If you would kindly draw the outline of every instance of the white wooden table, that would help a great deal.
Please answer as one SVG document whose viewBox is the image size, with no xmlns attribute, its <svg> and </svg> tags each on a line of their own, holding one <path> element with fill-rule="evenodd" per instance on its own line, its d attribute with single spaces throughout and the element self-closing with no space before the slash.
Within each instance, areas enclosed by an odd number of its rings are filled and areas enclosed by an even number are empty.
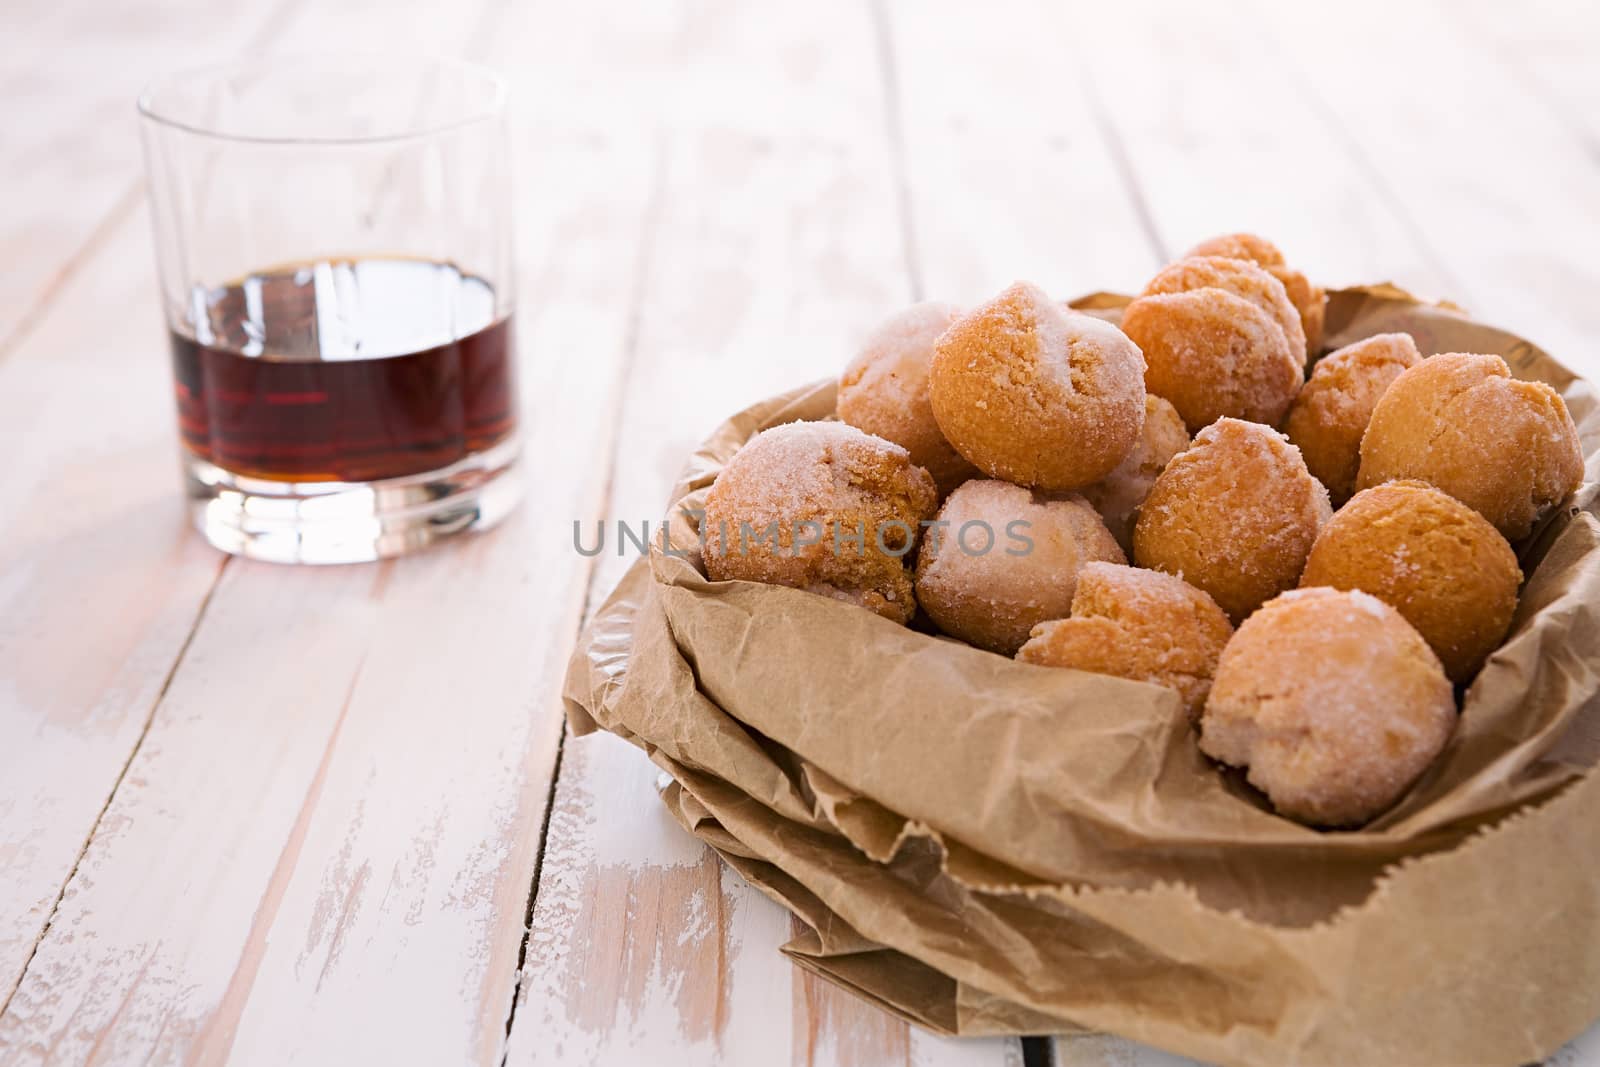
<svg viewBox="0 0 1600 1067">
<path fill-rule="evenodd" d="M 683 455 L 721 417 L 760 397 L 837 370 L 875 319 L 917 297 L 973 301 L 1022 276 L 1062 294 L 1137 286 L 1170 255 L 1217 230 L 1258 229 L 1325 284 L 1391 279 L 1537 339 L 1574 367 L 1600 373 L 1600 29 L 1577 5 L 1362 1 L 1314 15 L 1289 4 L 931 3 L 916 0 L 580 5 L 541 0 L 6 0 L 0 18 L 0 549 L 0 1063 L 724 1063 L 1013 1065 L 1050 1056 L 1047 1042 L 939 1040 L 806 977 L 777 954 L 790 920 L 667 820 L 647 761 L 609 737 L 563 743 L 557 687 L 581 620 L 626 562 L 582 559 L 571 548 L 572 521 L 653 516 Z M 382 566 L 297 570 L 222 558 L 186 529 L 132 106 L 138 84 L 157 72 L 221 57 L 355 45 L 464 54 L 500 67 L 514 80 L 529 505 L 495 533 Z M 1057 1042 L 1058 1065 L 1180 1063 L 1110 1038 Z M 1600 1037 L 1591 1033 L 1551 1063 L 1600 1063 Z"/>
</svg>

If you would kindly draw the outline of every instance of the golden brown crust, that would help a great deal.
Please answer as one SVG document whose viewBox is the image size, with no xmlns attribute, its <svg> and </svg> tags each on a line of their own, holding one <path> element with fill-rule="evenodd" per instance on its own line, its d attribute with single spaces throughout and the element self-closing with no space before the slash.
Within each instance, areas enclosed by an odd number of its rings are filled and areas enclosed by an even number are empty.
<svg viewBox="0 0 1600 1067">
<path fill-rule="evenodd" d="M 962 482 L 981 474 L 948 443 L 934 418 L 927 378 L 936 340 L 961 313 L 957 306 L 940 302 L 925 302 L 903 309 L 881 324 L 868 338 L 840 377 L 836 410 L 841 421 L 907 448 L 913 463 L 927 469 L 944 495 Z"/>
<path fill-rule="evenodd" d="M 1366 593 L 1307 587 L 1273 599 L 1241 625 L 1222 654 L 1201 721 L 1200 749 L 1221 762 L 1247 768 L 1250 782 L 1265 793 L 1281 814 L 1317 826 L 1358 826 L 1390 807 L 1421 775 L 1443 747 L 1456 719 L 1452 687 L 1428 644 L 1393 608 Z"/>
<path fill-rule="evenodd" d="M 932 407 L 940 429 L 962 455 L 993 477 L 1050 491 L 1073 490 L 1101 479 L 1121 462 L 1139 437 L 1144 414 L 1143 359 L 1136 346 L 1115 327 L 1093 317 L 1068 311 L 1032 284 L 1019 283 L 961 317 L 938 340 L 930 374 Z"/>
<path fill-rule="evenodd" d="M 1185 254 L 1185 258 L 1193 256 L 1220 256 L 1248 261 L 1264 267 L 1284 266 L 1286 262 L 1281 250 L 1273 243 L 1258 235 L 1246 231 L 1212 237 L 1197 244 Z"/>
<path fill-rule="evenodd" d="M 1310 378 L 1293 401 L 1283 427 L 1289 438 L 1301 451 L 1309 470 L 1325 485 L 1336 507 L 1353 494 L 1360 463 L 1360 442 L 1378 400 L 1402 371 L 1421 362 L 1422 357 L 1409 333 L 1387 333 L 1373 336 L 1335 351 L 1317 363 Z"/>
<path fill-rule="evenodd" d="M 1070 618 L 1037 624 L 1016 659 L 1038 665 L 1071 668 L 1165 685 L 1177 691 L 1192 722 L 1199 717 L 1219 658 L 1233 630 L 1226 616 L 1211 597 L 1178 578 L 1163 573 L 1104 562 L 1090 562 L 1080 569 Z"/>
<path fill-rule="evenodd" d="M 1140 511 L 1134 534 L 1134 558 L 1138 565 L 1175 574 L 1211 595 L 1236 624 L 1274 595 L 1295 586 L 1320 527 L 1332 515 L 1325 488 L 1310 475 L 1297 449 L 1276 431 L 1256 423 L 1224 417 L 1200 433 L 1186 450 L 1173 459 L 1157 480 Z"/>
<path fill-rule="evenodd" d="M 916 567 L 916 592 L 923 609 L 942 631 L 984 649 L 1010 656 L 1026 641 L 1033 626 L 1069 614 L 1081 566 L 1096 559 L 1124 563 L 1125 557 L 1092 508 L 1077 495 L 1052 500 L 1021 487 L 993 480 L 973 480 L 961 485 L 946 501 L 937 516 L 942 526 L 925 536 Z M 1032 543 L 1028 547 L 1007 528 L 1016 521 L 1027 525 L 1016 529 Z M 983 523 L 994 537 L 988 551 L 977 552 L 985 537 Z"/>
<path fill-rule="evenodd" d="M 1169 400 L 1192 432 L 1225 416 L 1277 425 L 1303 382 L 1304 372 L 1304 338 L 1299 319 L 1281 284 L 1263 269 L 1247 261 L 1222 257 L 1200 257 L 1169 264 L 1123 312 L 1122 328 L 1145 354 L 1147 390 Z"/>
<path fill-rule="evenodd" d="M 1511 547 L 1486 519 L 1462 503 L 1421 481 L 1395 481 L 1363 491 L 1350 500 L 1323 529 L 1311 551 L 1301 585 L 1363 590 L 1396 608 L 1432 647 L 1452 681 L 1468 682 L 1504 638 L 1515 611 L 1522 575 Z"/>
<path fill-rule="evenodd" d="M 1254 234 L 1237 233 L 1216 237 L 1202 242 L 1189 251 L 1185 256 L 1222 256 L 1250 261 L 1263 267 L 1283 284 L 1287 295 L 1299 314 L 1306 343 L 1307 360 L 1313 359 L 1320 353 L 1323 343 L 1326 303 L 1326 292 L 1310 282 L 1304 274 L 1287 266 L 1282 252 L 1270 242 Z"/>
<path fill-rule="evenodd" d="M 1363 437 L 1357 489 L 1366 489 L 1390 480 L 1415 478 L 1433 485 L 1477 510 L 1511 541 L 1527 536 L 1539 520 L 1581 484 L 1584 475 L 1582 454 L 1574 424 L 1561 396 L 1545 384 L 1513 379 L 1504 361 L 1497 355 L 1451 353 L 1433 356 L 1404 371 L 1381 396 Z"/>
<path fill-rule="evenodd" d="M 1147 496 L 1156 479 L 1173 457 L 1189 446 L 1190 436 L 1183 421 L 1171 404 L 1162 397 L 1147 393 L 1144 425 L 1138 442 L 1122 463 L 1103 480 L 1082 490 L 1083 495 L 1097 510 L 1125 553 L 1131 554 L 1133 529 L 1139 507 Z"/>
<path fill-rule="evenodd" d="M 712 580 L 745 580 L 795 587 L 855 603 L 896 622 L 907 623 L 916 609 L 907 565 L 921 522 L 933 515 L 938 495 L 930 474 L 911 463 L 906 449 L 842 423 L 796 422 L 768 429 L 750 440 L 729 462 L 708 492 L 703 520 L 705 569 Z M 865 535 L 859 551 L 850 538 L 859 526 Z M 775 523 L 775 541 L 764 536 Z M 878 531 L 888 552 L 878 548 Z"/>
<path fill-rule="evenodd" d="M 1281 282 L 1265 269 L 1249 261 L 1225 256 L 1193 256 L 1170 263 L 1146 285 L 1143 295 L 1183 293 L 1207 289 L 1220 289 L 1245 298 L 1265 312 L 1279 326 L 1292 349 L 1298 352 L 1304 349 L 1304 337 L 1298 314 Z"/>
</svg>

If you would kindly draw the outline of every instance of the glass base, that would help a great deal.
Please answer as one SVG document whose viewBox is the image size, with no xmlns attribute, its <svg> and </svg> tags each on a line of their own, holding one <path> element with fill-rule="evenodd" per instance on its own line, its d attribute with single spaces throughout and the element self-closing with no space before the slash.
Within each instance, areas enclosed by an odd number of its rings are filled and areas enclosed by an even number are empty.
<svg viewBox="0 0 1600 1067">
<path fill-rule="evenodd" d="M 228 553 L 271 562 L 331 564 L 365 562 L 402 555 L 463 531 L 487 529 L 513 511 L 523 491 L 518 471 L 519 444 L 515 438 L 436 471 L 368 483 L 270 481 L 237 475 L 185 452 L 183 464 L 193 523 L 212 545 Z"/>
</svg>

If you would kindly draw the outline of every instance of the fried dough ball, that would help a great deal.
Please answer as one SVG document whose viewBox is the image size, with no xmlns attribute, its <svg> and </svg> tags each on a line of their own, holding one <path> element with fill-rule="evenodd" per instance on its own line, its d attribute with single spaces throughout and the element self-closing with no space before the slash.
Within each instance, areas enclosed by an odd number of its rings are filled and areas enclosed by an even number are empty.
<svg viewBox="0 0 1600 1067">
<path fill-rule="evenodd" d="M 1487 520 L 1458 500 L 1420 481 L 1402 480 L 1364 490 L 1349 501 L 1322 530 L 1311 551 L 1300 585 L 1362 590 L 1393 606 L 1427 640 L 1453 682 L 1467 682 L 1505 637 L 1515 611 L 1522 575 L 1512 548 Z"/>
<path fill-rule="evenodd" d="M 705 532 L 704 561 L 708 577 L 717 581 L 737 579 L 794 587 L 856 604 L 903 625 L 915 612 L 912 582 L 906 564 L 923 520 L 932 517 L 938 503 L 933 477 L 912 463 L 906 449 L 839 422 L 796 422 L 768 429 L 748 441 L 721 472 L 707 495 L 702 527 Z M 860 548 L 853 540 L 859 528 L 863 536 Z"/>
<path fill-rule="evenodd" d="M 1248 780 L 1267 795 L 1279 813 L 1307 824 L 1335 827 L 1360 825 L 1390 807 L 1420 776 L 1444 746 L 1456 720 L 1452 686 L 1428 644 L 1395 609 L 1366 593 L 1309 587 L 1282 594 L 1244 622 L 1223 651 L 1201 721 L 1200 750 L 1223 763 L 1248 768 Z"/>
<path fill-rule="evenodd" d="M 930 374 L 932 405 L 939 427 L 957 451 L 992 477 L 1049 491 L 1073 490 L 1100 480 L 1120 464 L 1139 438 L 1144 415 L 1144 362 L 1138 348 L 1117 328 L 1094 317 L 1069 311 L 1032 284 L 1019 283 L 959 318 L 938 340 Z"/>
<path fill-rule="evenodd" d="M 1296 585 L 1317 532 L 1332 514 L 1325 488 L 1308 472 L 1298 450 L 1278 432 L 1259 424 L 1224 417 L 1202 431 L 1188 448 L 1173 459 L 1156 481 L 1140 512 L 1134 531 L 1134 559 L 1138 565 L 1178 575 L 1213 597 L 1237 624 L 1268 599 Z"/>
<path fill-rule="evenodd" d="M 1433 356 L 1401 373 L 1379 400 L 1362 441 L 1357 490 L 1398 479 L 1413 478 L 1428 482 L 1479 511 L 1510 541 L 1528 536 L 1538 521 L 1583 482 L 1583 459 L 1574 423 L 1561 396 L 1546 384 L 1513 379 L 1505 362 L 1497 355 L 1451 353 Z"/>
<path fill-rule="evenodd" d="M 1313 358 L 1320 352 L 1323 341 L 1326 301 L 1325 291 L 1309 282 L 1304 274 L 1287 266 L 1280 250 L 1264 238 L 1248 233 L 1237 233 L 1210 238 L 1188 251 L 1187 256 L 1222 256 L 1250 261 L 1264 268 L 1282 283 L 1291 302 L 1298 311 L 1305 337 L 1307 359 Z"/>
<path fill-rule="evenodd" d="M 913 463 L 924 468 L 932 475 L 943 495 L 964 481 L 980 473 L 947 442 L 934 417 L 928 384 L 929 368 L 936 340 L 961 313 L 954 304 L 924 301 L 896 313 L 876 329 L 844 371 L 838 385 L 837 414 L 842 421 L 907 448 Z"/>
<path fill-rule="evenodd" d="M 1214 599 L 1179 578 L 1159 572 L 1103 562 L 1090 562 L 1080 569 L 1070 617 L 1037 624 L 1015 658 L 1033 664 L 1076 669 L 1164 685 L 1177 691 L 1192 722 L 1199 719 L 1219 657 L 1234 629 Z"/>
<path fill-rule="evenodd" d="M 1353 494 L 1360 461 L 1360 443 L 1375 406 L 1385 390 L 1406 369 L 1421 362 L 1422 357 L 1409 333 L 1379 334 L 1337 350 L 1317 363 L 1309 380 L 1293 401 L 1283 428 L 1290 439 L 1301 450 L 1309 470 L 1323 483 L 1336 506 Z"/>
<path fill-rule="evenodd" d="M 1144 427 L 1139 440 L 1124 461 L 1103 480 L 1082 490 L 1083 495 L 1099 513 L 1125 553 L 1131 553 L 1133 529 L 1138 510 L 1158 476 L 1170 460 L 1189 445 L 1190 436 L 1183 421 L 1169 402 L 1153 394 L 1146 394 Z"/>
<path fill-rule="evenodd" d="M 999 481 L 975 480 L 964 483 L 945 501 L 935 526 L 926 533 L 916 566 L 916 594 L 924 610 L 942 631 L 983 649 L 1013 656 L 1037 623 L 1069 615 L 1081 566 L 1094 560 L 1124 563 L 1126 559 L 1095 511 L 1079 496 L 1049 499 L 1027 489 Z"/>
<path fill-rule="evenodd" d="M 1224 416 L 1277 425 L 1304 381 L 1305 343 L 1299 317 L 1279 281 L 1249 261 L 1215 256 L 1180 260 L 1163 269 L 1123 311 L 1122 329 L 1143 351 L 1146 362 L 1145 388 L 1171 402 L 1191 430 L 1197 430 Z"/>
</svg>

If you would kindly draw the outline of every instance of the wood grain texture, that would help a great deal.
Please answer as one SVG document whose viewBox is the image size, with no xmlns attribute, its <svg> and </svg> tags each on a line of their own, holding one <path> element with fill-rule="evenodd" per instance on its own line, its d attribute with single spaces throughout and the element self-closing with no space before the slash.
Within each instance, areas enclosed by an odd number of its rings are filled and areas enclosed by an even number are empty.
<svg viewBox="0 0 1600 1067">
<path fill-rule="evenodd" d="M 0 512 L 0 1063 L 74 1062 L 718 1063 L 1018 1065 L 1018 1043 L 934 1040 L 793 967 L 776 950 L 792 933 L 789 918 L 670 822 L 656 797 L 657 772 L 638 752 L 607 736 L 567 744 L 541 864 L 541 830 L 559 738 L 555 689 L 583 607 L 605 593 L 627 560 L 573 555 L 572 520 L 655 518 L 682 458 L 717 421 L 753 400 L 836 371 L 875 320 L 916 297 L 977 301 L 1022 276 L 1060 293 L 1139 286 L 1163 258 L 1216 231 L 1251 227 L 1281 242 L 1297 264 L 1328 284 L 1388 277 L 1532 336 L 1592 375 L 1600 173 L 1595 14 L 1562 3 L 1397 5 L 1359 0 L 1332 17 L 1286 5 L 959 3 L 868 0 L 777 8 L 684 0 L 606 13 L 589 5 L 301 0 L 254 6 L 167 0 L 121 8 L 83 0 L 16 0 L 0 13 L 0 33 L 15 47 L 0 75 L 6 99 L 27 100 L 0 130 L 0 252 L 14 268 L 0 274 L 0 496 L 20 504 Z M 487 56 L 515 79 L 522 334 L 533 504 L 495 533 L 379 567 L 301 570 L 228 562 L 189 534 L 176 488 L 166 362 L 139 188 L 132 92 L 154 72 L 244 50 L 377 45 L 404 37 L 409 46 Z M 1179 1067 L 1192 1061 L 1095 1035 L 1053 1044 L 1061 1067 Z M 1551 1067 L 1600 1063 L 1600 1028 L 1554 1055 Z"/>
<path fill-rule="evenodd" d="M 1128 160 L 1126 180 L 1144 203 L 1165 259 L 1174 258 L 1204 238 L 1241 229 L 1261 233 L 1280 245 L 1294 264 L 1325 285 L 1338 285 L 1389 279 L 1425 294 L 1447 294 L 1451 282 L 1440 253 L 1414 226 L 1383 171 L 1352 155 L 1300 95 L 1262 19 L 1243 9 L 1224 19 L 1178 3 L 1146 2 L 1092 8 L 1082 3 L 1054 22 L 1055 41 L 1062 45 L 1091 32 L 1096 46 L 1081 51 L 1085 84 L 1103 124 L 1106 139 Z"/>
<path fill-rule="evenodd" d="M 1439 17 L 1455 22 L 1501 70 L 1547 109 L 1553 119 L 1565 127 L 1592 161 L 1600 167 L 1600 115 L 1594 104 L 1600 97 L 1600 69 L 1594 61 L 1600 51 L 1600 15 L 1592 6 L 1567 3 L 1562 0 L 1536 0 L 1513 8 L 1487 0 L 1473 0 L 1445 5 L 1444 0 L 1436 0 Z"/>
<path fill-rule="evenodd" d="M 1530 337 L 1577 370 L 1591 375 L 1600 370 L 1591 341 L 1600 329 L 1600 306 L 1590 296 L 1600 284 L 1600 269 L 1593 251 L 1600 243 L 1600 169 L 1579 139 L 1502 62 L 1510 43 L 1484 44 L 1444 9 L 1419 5 L 1390 5 L 1364 0 L 1336 19 L 1319 21 L 1277 5 L 1263 5 L 1263 20 L 1301 101 L 1324 117 L 1327 130 L 1384 177 L 1411 221 L 1446 264 L 1456 288 L 1452 295 L 1478 317 Z M 1402 68 L 1407 70 L 1407 91 L 1398 95 L 1363 71 Z M 1592 13 L 1552 24 L 1581 27 L 1592 36 Z"/>
<path fill-rule="evenodd" d="M 1100 289 L 1126 289 L 1141 285 L 1162 261 L 1143 222 L 1137 190 L 1128 188 L 1097 124 L 1092 99 L 1083 91 L 1082 68 L 1091 52 L 1107 45 L 1062 38 L 1049 5 L 1031 0 L 1002 0 L 979 15 L 961 3 L 896 2 L 884 4 L 882 24 L 899 124 L 903 127 L 916 268 L 928 298 L 967 304 L 991 297 L 1017 279 L 1028 279 L 1065 298 Z"/>
<path fill-rule="evenodd" d="M 99 307 L 127 317 L 118 339 L 119 359 L 107 352 L 104 323 L 79 315 L 51 316 L 16 357 L 0 365 L 0 427 L 24 448 L 7 447 L 0 494 L 27 505 L 0 510 L 0 937 L 0 1004 L 9 997 L 94 826 L 127 762 L 223 563 L 220 555 L 191 536 L 176 480 L 162 334 L 151 304 L 155 284 L 144 233 L 130 225 L 104 255 L 65 289 L 66 307 Z"/>
<path fill-rule="evenodd" d="M 1429 8 L 1375 3 L 1343 5 L 1336 16 L 1320 9 L 1263 4 L 1229 18 L 1169 1 L 1077 8 L 1077 24 L 1061 19 L 1062 40 L 1092 27 L 1097 46 L 1084 52 L 1089 92 L 1099 101 L 1108 138 L 1129 160 L 1127 179 L 1143 202 L 1162 249 L 1174 255 L 1211 233 L 1250 228 L 1280 243 L 1295 264 L 1326 285 L 1391 279 L 1423 295 L 1459 300 L 1487 320 L 1534 336 L 1582 370 L 1587 350 L 1557 344 L 1582 332 L 1591 306 L 1576 299 L 1586 271 L 1557 230 L 1588 234 L 1593 206 L 1557 190 L 1563 184 L 1586 188 L 1594 176 L 1578 172 L 1573 138 L 1560 136 L 1549 114 L 1524 120 L 1534 101 L 1512 84 L 1496 55 L 1469 55 L 1461 23 Z M 1117 1038 L 1058 1038 L 1058 1063 L 1152 1067 L 1191 1062 Z M 1552 264 L 1533 273 L 1517 270 L 1532 260 Z M 1508 140 L 1524 154 L 1500 157 Z M 1392 79 L 1372 77 L 1377 70 L 1405 73 Z"/>
<path fill-rule="evenodd" d="M 282 0 L 230 9 L 198 0 L 163 0 L 135 5 L 107 5 L 75 1 L 31 10 L 8 4 L 0 17 L 0 32 L 14 44 L 0 73 L 0 97 L 14 101 L 44 101 L 48 106 L 13 106 L 0 130 L 0 183 L 7 191 L 0 203 L 0 246 L 8 254 L 8 268 L 0 272 L 0 359 L 5 357 L 61 295 L 64 284 L 132 218 L 142 194 L 135 100 L 144 83 L 159 73 L 196 64 L 198 56 L 256 50 L 270 44 L 302 0 Z"/>
<path fill-rule="evenodd" d="M 91 830 L 121 774 L 221 566 L 221 557 L 190 537 L 175 488 L 170 402 L 146 219 L 138 211 L 138 149 L 132 99 L 151 69 L 183 63 L 206 43 L 229 49 L 263 42 L 279 29 L 283 6 L 246 10 L 218 25 L 196 18 L 202 7 L 188 0 L 167 0 L 132 13 L 85 3 L 7 6 L 4 19 L 13 48 L 0 80 L 6 99 L 47 101 L 48 106 L 16 106 L 0 131 L 0 255 L 0 432 L 9 460 L 0 475 L 0 494 L 13 503 L 0 517 L 0 783 L 0 1006 L 8 999 Z M 158 65 L 148 70 L 125 59 L 131 53 Z"/>
<path fill-rule="evenodd" d="M 1527 39 L 1600 40 L 1594 9 L 1546 8 L 1518 13 L 1544 28 L 1484 38 L 1452 10 L 1441 6 L 1382 5 L 1370 2 L 1353 10 L 1358 19 L 1310 25 L 1301 14 L 1271 7 L 1271 30 L 1298 68 L 1304 99 L 1345 120 L 1329 118 L 1344 130 L 1352 152 L 1380 162 L 1389 180 L 1444 257 L 1463 288 L 1459 298 L 1477 317 L 1532 338 L 1581 375 L 1600 375 L 1593 339 L 1600 327 L 1600 308 L 1591 297 L 1600 280 L 1593 251 L 1600 239 L 1600 170 L 1588 145 L 1557 104 L 1564 97 L 1529 73 L 1542 68 L 1537 56 L 1525 53 Z M 1600 1063 L 1599 1023 L 1548 1059 L 1550 1065 Z M 1357 63 L 1372 68 L 1407 64 L 1408 92 L 1381 95 L 1371 81 L 1354 75 Z M 1362 19 L 1382 22 L 1380 33 L 1358 33 Z"/>
<path fill-rule="evenodd" d="M 662 148 L 660 203 L 640 261 L 635 345 L 617 415 L 616 463 L 605 515 L 631 522 L 659 519 L 668 489 L 686 455 L 717 422 L 757 399 L 837 371 L 873 321 L 910 299 L 872 22 L 866 8 L 843 2 L 756 11 L 732 3 L 678 8 L 675 19 L 653 21 L 626 42 L 629 76 L 611 85 L 612 103 Z M 819 1067 L 853 1064 L 1002 1064 L 1019 1055 L 1015 1041 L 952 1042 L 933 1038 L 803 974 L 776 951 L 791 935 L 789 917 L 670 821 L 656 796 L 657 773 L 642 754 L 607 735 L 567 741 L 553 812 L 508 1064 L 656 1061 L 677 1064 L 787 1062 Z M 629 561 L 608 552 L 596 567 L 596 596 L 606 590 Z"/>
<path fill-rule="evenodd" d="M 300 1053 L 362 1059 L 369 1053 L 431 1062 L 497 1062 L 510 1003 L 540 825 L 560 728 L 551 696 L 584 589 L 528 510 L 495 534 L 382 567 L 303 571 L 235 563 L 214 598 L 0 1025 L 6 1061 L 279 1062 Z M 162 507 L 172 544 L 197 554 L 207 583 L 219 558 L 185 533 L 172 488 L 168 405 L 158 323 L 88 416 L 98 419 L 97 436 L 161 461 L 154 472 L 132 464 L 74 484 L 78 493 L 139 486 Z M 636 199 L 568 173 L 564 179 L 529 185 L 551 210 L 527 215 L 526 241 L 548 250 L 568 230 L 596 240 Z M 127 227 L 85 273 L 100 289 L 73 306 L 154 308 L 146 229 Z M 148 569 L 160 556 L 106 520 L 102 555 L 64 554 L 89 589 L 122 573 L 162 589 L 175 575 Z M 577 444 L 578 460 L 565 480 L 527 468 L 532 486 L 558 501 L 593 493 L 580 438 L 557 421 L 530 434 L 529 448 L 546 453 Z M 311 10 L 284 35 L 285 44 L 321 41 L 396 14 L 391 4 Z M 456 5 L 418 5 L 398 14 L 432 24 L 441 47 L 459 46 L 483 29 Z M 62 399 L 74 359 L 80 373 L 106 357 L 104 339 L 83 325 L 50 381 Z M 550 362 L 533 367 L 525 389 L 531 409 L 547 387 L 579 401 L 605 402 Z M 52 770 L 57 792 L 73 785 L 64 768 L 95 765 L 64 746 L 31 745 L 27 755 Z M 57 672 L 83 632 L 61 624 L 27 648 Z M 90 753 L 119 768 L 136 740 L 139 721 Z M 32 427 L 40 443 L 67 439 L 68 420 Z M 567 301 L 568 315 L 592 312 L 560 284 L 542 294 Z M 50 812 L 5 826 L 64 831 Z M 523 331 L 535 344 L 565 339 L 542 331 L 538 315 Z M 105 625 L 145 636 L 136 616 Z M 179 642 L 195 620 L 173 610 Z M 610 160 L 582 159 L 582 170 L 602 169 Z M 4 369 L 28 370 L 27 352 Z M 166 667 L 144 669 L 158 687 Z"/>
</svg>

